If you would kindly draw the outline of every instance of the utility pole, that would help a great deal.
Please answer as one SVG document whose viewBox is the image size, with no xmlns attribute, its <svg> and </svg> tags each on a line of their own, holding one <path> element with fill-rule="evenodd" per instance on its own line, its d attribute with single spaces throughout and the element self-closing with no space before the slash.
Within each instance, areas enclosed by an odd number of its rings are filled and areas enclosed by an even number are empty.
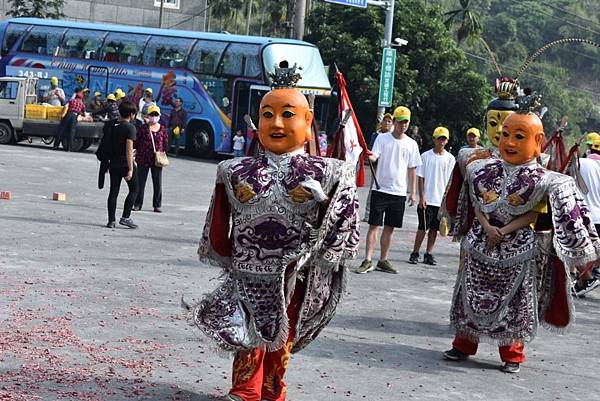
<svg viewBox="0 0 600 401">
<path fill-rule="evenodd" d="M 164 0 L 161 0 L 160 4 L 159 17 L 159 28 L 162 28 L 163 24 L 163 18 L 164 4 Z"/>
<path fill-rule="evenodd" d="M 293 23 L 294 31 L 294 38 L 299 40 L 303 40 L 304 30 L 304 26 L 305 26 L 304 22 L 306 10 L 306 0 L 296 0 L 295 4 L 294 25 Z"/>
<path fill-rule="evenodd" d="M 252 4 L 253 0 L 247 0 L 247 13 L 246 18 L 247 16 L 246 27 L 246 35 L 249 35 L 250 30 L 250 26 L 252 11 Z"/>
</svg>

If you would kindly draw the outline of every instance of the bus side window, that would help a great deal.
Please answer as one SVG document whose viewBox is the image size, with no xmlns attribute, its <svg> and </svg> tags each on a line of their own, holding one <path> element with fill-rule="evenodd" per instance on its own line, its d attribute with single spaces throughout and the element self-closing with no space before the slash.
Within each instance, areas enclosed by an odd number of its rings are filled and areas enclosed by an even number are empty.
<svg viewBox="0 0 600 401">
<path fill-rule="evenodd" d="M 90 59 L 94 59 L 97 51 L 105 35 L 105 32 L 99 31 L 80 29 L 69 29 L 66 33 L 60 48 L 58 55 L 64 57 Z"/>
<path fill-rule="evenodd" d="M 182 67 L 185 66 L 186 60 L 186 56 L 193 42 L 193 39 L 188 39 L 169 37 L 163 37 L 155 36 L 150 39 L 144 52 L 143 59 L 143 65 L 172 68 Z"/>
<path fill-rule="evenodd" d="M 65 29 L 64 28 L 41 26 L 35 26 L 27 35 L 23 41 L 20 50 L 24 52 L 34 53 L 53 56 L 58 48 L 63 33 Z"/>
<path fill-rule="evenodd" d="M 104 45 L 100 54 L 100 59 L 106 61 L 127 63 L 134 64 L 140 64 L 143 50 L 147 37 L 146 35 L 115 33 L 109 33 L 104 42 Z"/>
<path fill-rule="evenodd" d="M 198 40 L 193 49 L 190 55 L 188 63 L 188 68 L 198 74 L 214 75 L 216 72 L 217 67 L 227 43 L 214 41 Z"/>
<path fill-rule="evenodd" d="M 1 53 L 0 53 L 2 57 L 6 56 L 20 37 L 29 27 L 29 25 L 10 23 L 7 27 L 2 48 Z"/>
<path fill-rule="evenodd" d="M 253 77 L 257 77 L 261 72 L 259 60 L 259 54 L 260 50 L 259 46 L 250 44 L 232 43 L 227 49 L 223 60 L 222 73 L 226 75 Z"/>
</svg>

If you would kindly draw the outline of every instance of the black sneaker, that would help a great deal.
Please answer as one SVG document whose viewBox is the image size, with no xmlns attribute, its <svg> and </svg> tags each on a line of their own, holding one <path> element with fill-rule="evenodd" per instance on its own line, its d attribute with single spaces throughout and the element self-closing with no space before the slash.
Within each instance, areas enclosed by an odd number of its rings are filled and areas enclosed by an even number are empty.
<svg viewBox="0 0 600 401">
<path fill-rule="evenodd" d="M 115 221 L 109 221 L 106 225 L 105 227 L 108 228 L 115 228 L 116 224 L 115 225 Z"/>
<path fill-rule="evenodd" d="M 419 253 L 417 252 L 412 252 L 410 255 L 409 259 L 409 263 L 413 264 L 417 264 L 419 259 Z"/>
<path fill-rule="evenodd" d="M 518 363 L 512 363 L 508 362 L 502 367 L 502 371 L 506 373 L 519 373 L 520 371 L 520 364 Z"/>
<path fill-rule="evenodd" d="M 437 263 L 437 262 L 433 256 L 432 254 L 426 253 L 424 254 L 423 263 L 425 264 L 432 265 L 436 265 Z"/>
<path fill-rule="evenodd" d="M 138 227 L 139 226 L 135 224 L 131 218 L 121 218 L 119 222 L 119 224 L 123 225 L 132 229 L 137 229 Z"/>
<path fill-rule="evenodd" d="M 453 347 L 452 349 L 444 352 L 443 355 L 445 359 L 453 361 L 463 361 L 469 358 L 468 354 L 464 353 Z"/>
<path fill-rule="evenodd" d="M 573 288 L 574 295 L 580 297 L 600 286 L 600 281 L 599 279 L 594 277 L 594 278 L 589 279 L 585 280 L 584 281 L 583 285 L 580 285 L 580 281 L 576 282 Z"/>
</svg>

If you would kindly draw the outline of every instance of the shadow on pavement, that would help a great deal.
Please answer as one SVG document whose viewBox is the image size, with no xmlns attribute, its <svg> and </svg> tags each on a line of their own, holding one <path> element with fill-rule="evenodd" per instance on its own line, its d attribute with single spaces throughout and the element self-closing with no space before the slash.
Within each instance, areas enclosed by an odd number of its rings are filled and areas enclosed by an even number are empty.
<svg viewBox="0 0 600 401">
<path fill-rule="evenodd" d="M 376 331 L 380 331 L 384 333 L 389 333 L 407 335 L 414 335 L 430 337 L 443 337 L 452 338 L 452 333 L 448 324 L 441 324 L 429 322 L 385 318 L 370 316 L 347 316 L 338 314 L 328 326 L 332 327 L 349 328 L 361 330 Z"/>
</svg>

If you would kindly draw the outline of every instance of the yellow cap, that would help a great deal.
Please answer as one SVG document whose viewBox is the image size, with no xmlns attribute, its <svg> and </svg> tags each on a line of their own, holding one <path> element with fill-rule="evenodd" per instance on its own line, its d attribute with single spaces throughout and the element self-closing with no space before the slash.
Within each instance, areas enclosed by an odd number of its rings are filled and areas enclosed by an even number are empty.
<svg viewBox="0 0 600 401">
<path fill-rule="evenodd" d="M 591 149 L 595 150 L 600 151 L 600 138 L 595 140 L 594 140 L 591 145 Z"/>
<path fill-rule="evenodd" d="M 52 85 L 58 85 L 58 78 L 53 76 L 54 77 L 51 77 L 50 81 Z"/>
<path fill-rule="evenodd" d="M 153 93 L 153 92 L 152 88 L 149 87 L 145 89 L 145 92 L 147 92 L 151 94 Z"/>
<path fill-rule="evenodd" d="M 120 93 L 124 93 L 121 88 L 116 88 L 114 93 L 115 95 L 115 96 Z"/>
<path fill-rule="evenodd" d="M 147 114 L 150 115 L 150 114 L 155 112 L 159 114 L 159 115 L 161 114 L 160 109 L 157 105 L 152 105 L 147 108 Z"/>
<path fill-rule="evenodd" d="M 121 92 L 116 93 L 116 99 L 119 100 L 127 96 L 126 95 L 123 91 L 119 91 Z"/>
<path fill-rule="evenodd" d="M 110 93 L 107 97 L 107 100 L 116 101 L 116 99 L 115 95 L 111 93 L 111 95 Z"/>
<path fill-rule="evenodd" d="M 594 132 L 591 132 L 586 135 L 586 144 L 591 145 L 593 145 L 594 142 L 598 140 L 600 140 L 600 136 L 598 133 Z"/>
<path fill-rule="evenodd" d="M 440 126 L 435 129 L 433 133 L 433 138 L 436 139 L 443 137 L 444 137 L 447 139 L 449 139 L 450 134 L 448 129 Z"/>
<path fill-rule="evenodd" d="M 479 138 L 480 136 L 480 132 L 478 128 L 472 127 L 473 128 L 469 128 L 466 132 L 466 135 L 472 134 Z"/>
<path fill-rule="evenodd" d="M 387 119 L 393 120 L 394 118 L 392 114 L 390 113 L 386 113 L 383 115 L 383 119 L 389 118 Z"/>
<path fill-rule="evenodd" d="M 84 87 L 83 92 L 87 92 L 88 94 L 90 91 L 90 89 L 89 88 L 85 88 Z"/>
<path fill-rule="evenodd" d="M 404 120 L 410 121 L 411 114 L 410 110 L 406 107 L 402 106 L 398 106 L 394 111 L 393 114 L 393 118 L 398 121 L 406 121 Z"/>
<path fill-rule="evenodd" d="M 98 97 L 102 95 L 101 92 L 96 91 L 95 93 L 94 91 L 94 97 Z"/>
</svg>

